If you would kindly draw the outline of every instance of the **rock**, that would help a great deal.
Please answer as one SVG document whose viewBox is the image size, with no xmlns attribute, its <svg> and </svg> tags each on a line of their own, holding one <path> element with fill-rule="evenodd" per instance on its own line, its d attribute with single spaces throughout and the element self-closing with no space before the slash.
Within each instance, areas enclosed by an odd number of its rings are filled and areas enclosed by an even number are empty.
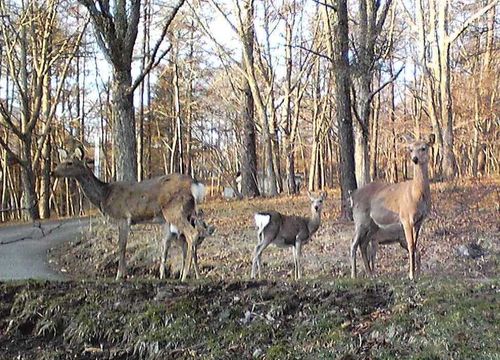
<svg viewBox="0 0 500 360">
<path fill-rule="evenodd" d="M 252 356 L 253 358 L 257 358 L 261 357 L 261 356 L 263 352 L 261 348 L 256 348 L 253 353 Z"/>
<path fill-rule="evenodd" d="M 475 243 L 470 243 L 466 245 L 461 245 L 457 248 L 457 252 L 458 256 L 474 259 L 485 255 L 487 253 L 486 252 L 479 244 Z"/>
</svg>

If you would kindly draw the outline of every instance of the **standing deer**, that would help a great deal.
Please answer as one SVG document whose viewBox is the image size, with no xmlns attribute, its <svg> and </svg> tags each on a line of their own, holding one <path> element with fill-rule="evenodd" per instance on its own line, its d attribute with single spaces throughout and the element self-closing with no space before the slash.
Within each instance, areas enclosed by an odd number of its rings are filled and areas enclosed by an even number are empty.
<svg viewBox="0 0 500 360">
<path fill-rule="evenodd" d="M 407 139 L 411 159 L 414 164 L 414 176 L 412 180 L 394 184 L 380 183 L 370 183 L 355 191 L 351 196 L 355 226 L 355 232 L 351 244 L 351 277 L 356 278 L 356 253 L 359 245 L 366 270 L 370 275 L 372 271 L 369 263 L 368 246 L 372 246 L 370 242 L 379 239 L 389 238 L 397 241 L 402 230 L 409 254 L 409 277 L 412 281 L 415 276 L 415 263 L 419 256 L 417 250 L 418 235 L 422 224 L 430 209 L 431 203 L 430 191 L 428 174 L 429 148 L 435 142 L 433 137 L 427 142 L 419 140 L 415 141 Z M 371 256 L 374 262 L 374 251 Z M 372 249 L 376 251 L 376 244 Z"/>
<path fill-rule="evenodd" d="M 61 162 L 53 172 L 53 176 L 75 178 L 80 185 L 85 195 L 101 212 L 118 221 L 119 237 L 119 262 L 116 280 L 126 276 L 126 262 L 125 255 L 130 226 L 138 223 L 149 222 L 164 224 L 164 234 L 160 273 L 160 278 L 164 278 L 167 254 L 173 236 L 170 229 L 170 224 L 174 225 L 178 232 L 184 234 L 187 245 L 187 260 L 182 271 L 182 280 L 184 282 L 190 270 L 192 257 L 192 250 L 199 236 L 200 230 L 191 224 L 190 219 L 196 215 L 196 204 L 202 200 L 204 195 L 204 185 L 194 180 L 190 176 L 179 174 L 171 174 L 157 177 L 139 182 L 132 182 L 120 181 L 107 183 L 103 182 L 96 177 L 86 163 L 82 149 L 78 147 L 70 158 L 65 150 L 61 151 Z"/>
<path fill-rule="evenodd" d="M 279 247 L 292 247 L 295 268 L 294 269 L 294 275 L 295 279 L 300 279 L 302 275 L 301 265 L 300 262 L 301 258 L 302 246 L 308 242 L 320 226 L 323 203 L 327 196 L 326 192 L 322 192 L 318 198 L 308 193 L 311 203 L 311 217 L 288 216 L 275 211 L 271 211 L 259 212 L 254 215 L 257 231 L 258 244 L 255 249 L 252 265 L 251 277 L 255 278 L 256 270 L 260 279 L 261 273 L 261 254 L 268 245 L 272 243 Z"/>
</svg>

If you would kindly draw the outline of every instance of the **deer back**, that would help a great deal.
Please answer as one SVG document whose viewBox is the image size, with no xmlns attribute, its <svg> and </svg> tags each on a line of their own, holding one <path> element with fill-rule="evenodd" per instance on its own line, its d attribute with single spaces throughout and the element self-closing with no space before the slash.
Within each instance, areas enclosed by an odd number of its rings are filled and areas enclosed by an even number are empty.
<svg viewBox="0 0 500 360">
<path fill-rule="evenodd" d="M 300 237 L 303 241 L 304 240 L 310 237 L 311 233 L 308 228 L 308 219 L 304 218 L 305 217 L 293 216 L 281 215 L 281 220 L 279 224 L 279 231 L 276 236 L 278 240 L 282 241 L 284 245 L 294 245 L 296 241 L 298 233 Z"/>
<path fill-rule="evenodd" d="M 179 174 L 171 174 L 137 182 L 115 182 L 109 184 L 109 193 L 102 205 L 102 208 L 104 212 L 115 218 L 130 218 L 134 223 L 151 220 L 162 216 L 162 209 L 170 207 L 172 212 L 177 212 L 186 217 L 191 214 L 195 206 L 194 198 L 191 192 L 192 179 L 188 176 Z"/>
</svg>

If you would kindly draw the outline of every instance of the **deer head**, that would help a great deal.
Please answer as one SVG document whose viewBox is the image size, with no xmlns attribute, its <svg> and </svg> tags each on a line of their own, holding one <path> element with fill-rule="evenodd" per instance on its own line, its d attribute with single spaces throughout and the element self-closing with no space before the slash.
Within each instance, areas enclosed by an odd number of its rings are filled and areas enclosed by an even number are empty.
<svg viewBox="0 0 500 360">
<path fill-rule="evenodd" d="M 58 149 L 59 154 L 60 162 L 56 167 L 52 173 L 53 176 L 58 177 L 72 177 L 76 178 L 87 174 L 89 170 L 87 162 L 84 158 L 84 153 L 82 148 L 77 147 L 71 157 L 65 149 Z"/>
<path fill-rule="evenodd" d="M 327 193 L 325 192 L 321 192 L 318 197 L 308 191 L 308 195 L 311 202 L 311 210 L 316 213 L 320 213 L 322 210 L 324 201 L 327 197 Z"/>
<path fill-rule="evenodd" d="M 427 163 L 429 162 L 429 149 L 434 143 L 434 135 L 430 135 L 428 141 L 420 140 L 415 140 L 411 137 L 405 137 L 412 162 L 417 165 Z"/>
<path fill-rule="evenodd" d="M 216 229 L 213 225 L 209 225 L 205 222 L 203 210 L 199 209 L 192 217 L 191 215 L 191 222 L 193 226 L 197 229 L 201 238 L 209 237 L 210 236 L 214 234 Z"/>
</svg>

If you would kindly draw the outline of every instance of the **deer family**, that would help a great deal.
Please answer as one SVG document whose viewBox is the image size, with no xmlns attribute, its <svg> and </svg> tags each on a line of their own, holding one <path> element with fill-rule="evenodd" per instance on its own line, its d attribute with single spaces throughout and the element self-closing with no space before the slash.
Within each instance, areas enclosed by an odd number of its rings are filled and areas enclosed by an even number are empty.
<svg viewBox="0 0 500 360">
<path fill-rule="evenodd" d="M 401 233 L 404 232 L 405 246 L 409 254 L 409 277 L 412 281 L 415 277 L 415 265 L 420 261 L 417 249 L 418 237 L 422 224 L 430 209 L 431 203 L 428 169 L 429 155 L 429 147 L 433 145 L 434 140 L 432 136 L 428 142 L 419 140 L 407 139 L 411 159 L 414 164 L 414 176 L 412 180 L 394 184 L 380 183 L 370 183 L 352 193 L 351 198 L 355 230 L 350 249 L 351 263 L 351 276 L 356 278 L 356 253 L 359 245 L 366 270 L 371 275 L 372 269 L 370 262 L 374 265 L 375 254 L 378 242 L 395 242 L 402 238 Z M 368 246 L 371 247 L 370 260 L 368 254 Z"/>
<path fill-rule="evenodd" d="M 53 171 L 53 176 L 74 178 L 78 181 L 85 195 L 101 212 L 118 221 L 119 237 L 119 262 L 116 280 L 126 276 L 126 262 L 125 255 L 130 226 L 138 223 L 149 222 L 164 224 L 164 235 L 160 271 L 160 278 L 164 278 L 166 262 L 169 247 L 173 236 L 170 225 L 174 225 L 178 234 L 184 234 L 187 246 L 187 257 L 182 272 L 182 281 L 185 281 L 190 270 L 193 248 L 198 240 L 201 231 L 196 227 L 197 223 L 191 224 L 190 219 L 196 215 L 196 206 L 204 197 L 204 186 L 187 175 L 177 174 L 171 174 L 157 177 L 139 182 L 131 182 L 121 181 L 106 183 L 98 179 L 87 165 L 81 148 L 77 147 L 70 158 L 65 150 L 61 151 L 61 162 Z"/>
<path fill-rule="evenodd" d="M 197 251 L 198 247 L 202 244 L 206 237 L 213 235 L 215 231 L 215 227 L 211 225 L 207 225 L 203 218 L 203 214 L 202 210 L 198 210 L 195 216 L 191 217 L 190 221 L 192 226 L 200 230 L 199 236 L 193 245 L 193 250 L 192 254 L 193 260 L 193 265 L 195 272 L 196 279 L 199 279 L 200 275 L 198 264 Z M 183 279 L 183 271 L 186 260 L 188 244 L 186 238 L 184 234 L 180 233 L 176 226 L 170 223 L 170 232 L 174 238 L 177 243 L 181 246 L 182 252 L 182 261 L 180 274 L 180 278 Z"/>
<path fill-rule="evenodd" d="M 273 243 L 279 247 L 292 247 L 295 268 L 294 269 L 294 275 L 295 279 L 300 279 L 302 275 L 301 265 L 300 262 L 301 258 L 302 246 L 308 242 L 320 226 L 323 203 L 327 196 L 324 191 L 317 197 L 308 193 L 311 203 L 311 217 L 288 216 L 275 211 L 271 211 L 257 212 L 254 216 L 257 232 L 258 243 L 255 249 L 252 265 L 251 277 L 255 279 L 256 270 L 260 279 L 261 273 L 261 255 L 268 245 Z"/>
</svg>

